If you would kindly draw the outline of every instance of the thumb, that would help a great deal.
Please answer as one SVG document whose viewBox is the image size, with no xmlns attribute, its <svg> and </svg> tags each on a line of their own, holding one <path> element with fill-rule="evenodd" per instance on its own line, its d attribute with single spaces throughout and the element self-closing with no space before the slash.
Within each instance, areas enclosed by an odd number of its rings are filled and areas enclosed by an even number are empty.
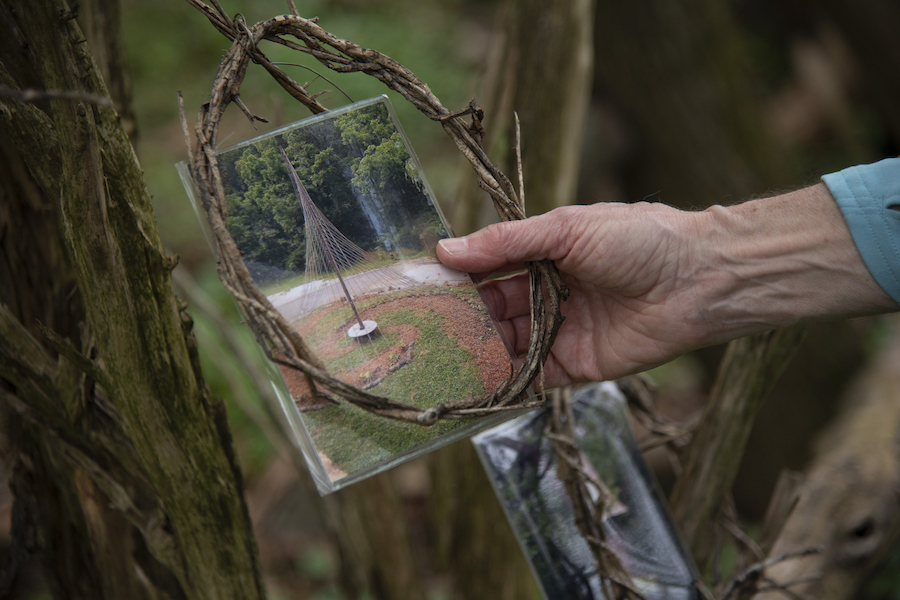
<svg viewBox="0 0 900 600">
<path fill-rule="evenodd" d="M 529 218 L 524 220 L 496 223 L 464 237 L 445 239 L 438 242 L 437 253 L 438 259 L 447 266 L 472 273 L 483 273 L 519 269 L 523 262 L 557 258 L 562 249 L 558 243 L 560 239 L 558 221 L 552 213 Z"/>
</svg>

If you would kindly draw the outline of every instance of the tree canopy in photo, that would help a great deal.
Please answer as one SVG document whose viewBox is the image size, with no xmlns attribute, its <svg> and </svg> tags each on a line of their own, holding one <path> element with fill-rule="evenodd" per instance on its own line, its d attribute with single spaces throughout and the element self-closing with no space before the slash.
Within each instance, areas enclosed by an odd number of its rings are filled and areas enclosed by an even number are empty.
<svg viewBox="0 0 900 600">
<path fill-rule="evenodd" d="M 385 105 L 379 102 L 333 117 L 315 121 L 292 130 L 223 152 L 221 157 L 228 209 L 228 227 L 246 260 L 290 271 L 304 271 L 306 234 L 303 213 L 279 149 L 283 147 L 315 204 L 343 234 L 366 251 L 421 252 L 424 240 L 442 236 L 446 233 L 401 134 L 394 124 Z"/>
</svg>

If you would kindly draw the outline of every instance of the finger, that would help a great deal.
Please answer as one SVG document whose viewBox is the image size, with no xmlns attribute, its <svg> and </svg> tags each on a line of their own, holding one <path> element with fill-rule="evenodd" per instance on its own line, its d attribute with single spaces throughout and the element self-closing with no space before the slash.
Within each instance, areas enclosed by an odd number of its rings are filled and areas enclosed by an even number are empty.
<svg viewBox="0 0 900 600">
<path fill-rule="evenodd" d="M 527 273 L 521 273 L 510 277 L 483 282 L 479 286 L 479 291 L 496 319 L 505 320 L 530 314 L 530 281 Z"/>
<path fill-rule="evenodd" d="M 503 325 L 504 332 L 508 334 L 508 338 L 514 352 L 517 357 L 524 356 L 527 352 L 529 347 L 531 330 L 531 321 L 530 316 L 523 316 L 501 322 Z"/>
<path fill-rule="evenodd" d="M 525 261 L 535 261 L 549 258 L 554 260 L 564 255 L 568 251 L 564 223 L 567 213 L 558 209 L 546 214 L 518 221 L 496 223 L 462 238 L 453 238 L 441 240 L 438 244 L 437 251 L 438 258 L 447 266 L 472 273 L 485 273 L 500 270 L 509 270 Z"/>
<path fill-rule="evenodd" d="M 585 380 L 576 380 L 564 369 L 552 354 L 548 358 L 543 369 L 543 383 L 546 390 L 576 383 L 583 383 Z M 538 386 L 542 380 L 539 375 L 535 380 L 535 385 Z"/>
<path fill-rule="evenodd" d="M 576 383 L 583 383 L 585 380 L 576 380 L 564 369 L 559 365 L 552 353 L 543 367 L 543 379 L 539 373 L 532 383 L 532 389 L 535 393 L 539 393 L 542 384 L 545 391 L 555 388 Z M 513 359 L 513 367 L 517 370 L 522 366 L 524 359 L 522 358 Z"/>
</svg>

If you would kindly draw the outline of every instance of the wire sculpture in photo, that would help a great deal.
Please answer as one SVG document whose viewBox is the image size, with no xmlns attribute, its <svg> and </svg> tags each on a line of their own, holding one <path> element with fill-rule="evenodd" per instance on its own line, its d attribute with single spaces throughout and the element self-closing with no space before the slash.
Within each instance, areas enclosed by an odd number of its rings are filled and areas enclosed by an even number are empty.
<svg viewBox="0 0 900 600">
<path fill-rule="evenodd" d="M 404 275 L 392 267 L 379 266 L 377 259 L 346 237 L 318 208 L 303 185 L 283 147 L 278 148 L 285 162 L 303 213 L 306 248 L 305 270 L 307 291 L 303 294 L 300 304 L 300 314 L 305 315 L 320 307 L 332 304 L 337 301 L 346 300 L 352 310 L 355 321 L 346 332 L 348 336 L 360 341 L 368 340 L 377 333 L 377 323 L 373 320 L 363 320 L 354 301 L 354 296 L 382 293 L 421 285 L 417 281 Z"/>
</svg>

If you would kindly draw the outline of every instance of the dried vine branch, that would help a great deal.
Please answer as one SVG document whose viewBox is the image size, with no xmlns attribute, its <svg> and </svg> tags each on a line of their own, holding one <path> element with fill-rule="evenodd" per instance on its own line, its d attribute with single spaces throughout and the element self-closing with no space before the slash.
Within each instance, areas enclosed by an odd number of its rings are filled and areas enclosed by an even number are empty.
<svg viewBox="0 0 900 600">
<path fill-rule="evenodd" d="M 558 458 L 558 473 L 573 504 L 576 526 L 590 548 L 598 568 L 604 597 L 627 600 L 643 600 L 644 597 L 635 585 L 618 556 L 609 548 L 602 524 L 604 512 L 614 499 L 606 486 L 586 471 L 584 467 L 584 457 L 576 441 L 573 414 L 571 408 L 570 393 L 554 393 L 552 397 L 552 415 L 544 434 L 551 442 Z M 596 493 L 597 501 L 592 499 L 591 488 Z"/>
<path fill-rule="evenodd" d="M 524 364 L 492 393 L 483 397 L 452 400 L 425 410 L 358 389 L 331 376 L 303 340 L 256 287 L 228 230 L 224 189 L 216 149 L 218 125 L 227 106 L 234 101 L 252 121 L 261 120 L 240 102 L 240 87 L 250 60 L 263 66 L 284 89 L 316 114 L 326 110 L 304 87 L 289 77 L 260 50 L 259 43 L 264 39 L 310 55 L 335 72 L 366 72 L 403 96 L 428 117 L 440 123 L 472 165 L 482 186 L 491 196 L 498 214 L 504 221 L 525 218 L 512 183 L 488 158 L 482 146 L 482 111 L 473 101 L 462 111 L 450 112 L 412 72 L 387 56 L 332 35 L 311 20 L 294 15 L 283 15 L 249 26 L 240 14 L 232 21 L 215 1 L 212 8 L 199 0 L 189 0 L 232 44 L 219 67 L 209 102 L 201 108 L 195 129 L 196 146 L 192 153 L 192 173 L 215 240 L 218 272 L 225 286 L 238 303 L 248 324 L 260 339 L 272 360 L 303 372 L 314 394 L 320 389 L 377 415 L 430 426 L 440 419 L 464 419 L 537 404 L 523 394 L 542 368 L 562 321 L 560 306 L 568 292 L 553 264 L 549 260 L 526 265 L 531 277 L 532 335 Z"/>
</svg>

